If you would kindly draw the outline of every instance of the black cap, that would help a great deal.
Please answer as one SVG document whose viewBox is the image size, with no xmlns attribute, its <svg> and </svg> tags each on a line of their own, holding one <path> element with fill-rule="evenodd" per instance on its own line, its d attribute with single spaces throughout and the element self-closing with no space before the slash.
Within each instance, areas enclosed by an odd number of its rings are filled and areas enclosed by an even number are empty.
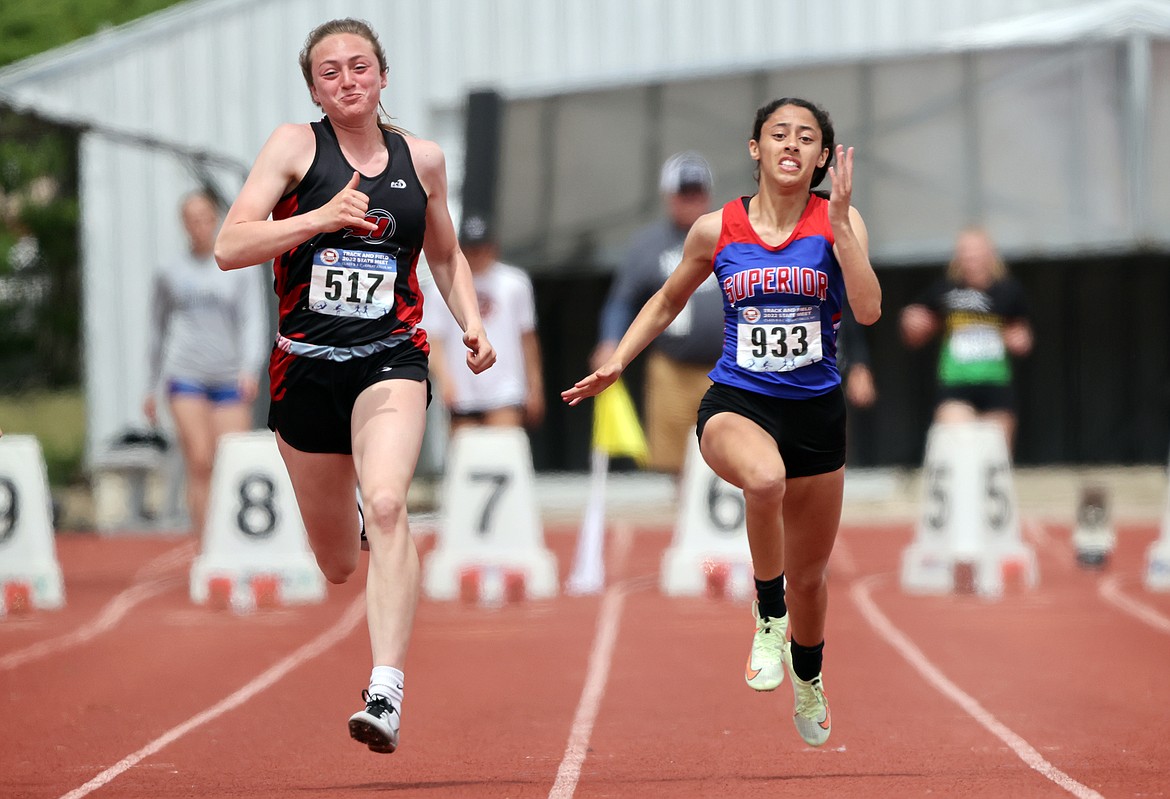
<svg viewBox="0 0 1170 799">
<path fill-rule="evenodd" d="M 491 242 L 494 237 L 486 216 L 474 213 L 463 218 L 460 225 L 459 234 L 459 241 L 461 245 L 468 246 Z"/>
</svg>

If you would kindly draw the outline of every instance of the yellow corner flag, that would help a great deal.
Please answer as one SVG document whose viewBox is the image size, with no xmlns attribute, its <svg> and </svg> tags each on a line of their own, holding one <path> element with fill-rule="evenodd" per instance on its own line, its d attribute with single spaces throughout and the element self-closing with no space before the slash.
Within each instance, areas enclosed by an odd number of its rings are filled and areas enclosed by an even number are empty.
<svg viewBox="0 0 1170 799">
<path fill-rule="evenodd" d="M 633 402 L 623 382 L 619 379 L 595 398 L 593 424 L 593 449 L 604 452 L 611 457 L 630 457 L 643 466 L 647 458 L 647 444 Z"/>
</svg>

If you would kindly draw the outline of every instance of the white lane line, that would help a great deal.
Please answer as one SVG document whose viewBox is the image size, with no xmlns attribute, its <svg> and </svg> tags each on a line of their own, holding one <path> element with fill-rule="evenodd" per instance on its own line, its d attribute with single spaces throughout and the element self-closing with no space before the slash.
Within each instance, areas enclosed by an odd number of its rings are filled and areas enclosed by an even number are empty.
<svg viewBox="0 0 1170 799">
<path fill-rule="evenodd" d="M 135 575 L 135 580 L 151 578 L 165 573 L 188 563 L 195 554 L 197 549 L 195 541 L 187 541 L 174 548 L 166 551 L 142 566 Z"/>
<path fill-rule="evenodd" d="M 1061 572 L 1070 573 L 1079 571 L 1076 562 L 1074 548 L 1069 540 L 1056 538 L 1051 532 L 1046 524 L 1038 519 L 1027 518 L 1023 520 L 1023 533 L 1036 550 L 1045 550 L 1059 566 Z"/>
<path fill-rule="evenodd" d="M 1030 518 L 1021 518 L 1023 536 L 1030 541 L 1034 547 L 1041 549 L 1052 549 L 1063 548 L 1063 544 L 1056 541 L 1044 523 L 1038 519 Z"/>
<path fill-rule="evenodd" d="M 599 612 L 597 630 L 591 651 L 585 683 L 574 717 L 568 742 L 553 785 L 548 799 L 568 799 L 573 796 L 587 752 L 593 728 L 605 690 L 624 604 L 625 595 L 645 582 L 635 577 L 610 586 L 604 594 Z M 612 551 L 611 575 L 621 575 L 633 546 L 633 526 L 619 522 L 614 528 L 614 544 Z"/>
<path fill-rule="evenodd" d="M 844 577 L 849 578 L 856 576 L 858 570 L 855 556 L 839 530 L 830 555 L 829 566 L 831 570 L 834 566 L 840 569 Z"/>
<path fill-rule="evenodd" d="M 1097 592 L 1099 597 L 1107 603 L 1162 633 L 1170 634 L 1170 619 L 1154 608 L 1126 594 L 1123 590 L 1121 576 L 1114 574 L 1101 577 L 1098 581 Z M 1066 570 L 1074 570 L 1073 562 L 1075 558 L 1071 544 L 1056 542 L 1048 533 L 1042 524 L 1036 523 L 1037 532 L 1034 536 L 1037 543 L 1054 550 L 1059 549 L 1064 556 L 1060 561 L 1065 564 Z"/>
<path fill-rule="evenodd" d="M 1170 619 L 1163 615 L 1155 609 L 1125 594 L 1121 589 L 1119 576 L 1111 575 L 1101 579 L 1098 583 L 1098 594 L 1102 599 L 1135 618 L 1163 633 L 1170 634 Z"/>
<path fill-rule="evenodd" d="M 112 629 L 138 604 L 169 589 L 176 584 L 176 579 L 166 577 L 166 573 L 175 569 L 188 562 L 195 552 L 195 542 L 185 542 L 167 551 L 142 566 L 136 574 L 132 585 L 112 598 L 92 620 L 69 633 L 39 642 L 0 657 L 0 671 L 13 669 L 25 663 L 51 655 L 86 642 Z"/>
<path fill-rule="evenodd" d="M 39 642 L 0 657 L 0 671 L 13 669 L 26 663 L 55 654 L 93 639 L 115 627 L 129 611 L 142 602 L 165 591 L 179 583 L 178 578 L 158 578 L 149 582 L 132 585 L 111 599 L 92 620 L 69 633 Z"/>
<path fill-rule="evenodd" d="M 586 679 L 572 725 L 570 737 L 557 773 L 556 779 L 549 793 L 549 799 L 568 799 L 573 796 L 586 755 L 592 731 L 605 690 L 624 604 L 626 589 L 620 584 L 610 586 L 603 597 L 600 610 L 597 630 L 590 656 Z"/>
<path fill-rule="evenodd" d="M 80 799 L 104 786 L 132 767 L 190 732 L 241 705 L 276 683 L 295 668 L 317 657 L 350 634 L 365 617 L 365 595 L 354 600 L 334 625 L 229 696 L 173 728 L 135 752 L 127 756 L 79 787 L 63 795 L 60 799 Z"/>
<path fill-rule="evenodd" d="M 850 588 L 851 597 L 871 626 L 931 685 L 1009 747 L 1025 764 L 1079 799 L 1103 799 L 1102 795 L 1072 778 L 1054 766 L 1024 739 L 1005 725 L 944 675 L 907 636 L 895 627 L 876 605 L 870 594 L 873 585 L 883 578 L 881 574 L 854 581 Z"/>
<path fill-rule="evenodd" d="M 610 573 L 615 576 L 621 578 L 622 576 L 618 570 L 624 567 L 631 552 L 634 540 L 634 530 L 632 525 L 623 521 L 615 521 L 613 528 L 613 543 L 611 555 Z"/>
</svg>

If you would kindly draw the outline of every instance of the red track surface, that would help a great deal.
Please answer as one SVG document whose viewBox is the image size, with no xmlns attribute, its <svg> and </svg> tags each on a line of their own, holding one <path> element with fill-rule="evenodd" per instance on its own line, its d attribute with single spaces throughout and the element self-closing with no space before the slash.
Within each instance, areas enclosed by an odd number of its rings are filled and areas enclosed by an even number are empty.
<svg viewBox="0 0 1170 799">
<path fill-rule="evenodd" d="M 422 602 L 407 670 L 402 747 L 393 756 L 376 756 L 347 738 L 346 717 L 359 707 L 370 666 L 364 621 L 338 626 L 361 596 L 363 579 L 332 589 L 326 604 L 237 616 L 190 606 L 185 581 L 192 547 L 178 540 L 60 536 L 57 550 L 66 578 L 67 608 L 0 619 L 0 797 L 356 797 L 708 797 L 712 796 L 957 797 L 1164 796 L 1170 787 L 1170 594 L 1150 594 L 1141 585 L 1142 557 L 1157 531 L 1152 525 L 1125 528 L 1109 570 L 1089 573 L 1075 567 L 1066 530 L 1040 530 L 1036 542 L 1041 570 L 1041 588 L 992 603 L 973 596 L 909 597 L 897 585 L 898 556 L 912 534 L 908 525 L 843 529 L 833 567 L 825 678 L 834 716 L 833 736 L 823 751 L 807 748 L 791 726 L 791 689 L 756 695 L 741 678 L 751 633 L 751 614 L 742 602 L 664 598 L 655 587 L 666 531 L 636 530 L 626 555 L 610 536 L 610 594 L 490 608 Z M 330 629 L 341 639 L 230 710 L 218 705 Z M 596 718 L 579 711 L 601 619 L 617 628 L 611 660 L 595 657 Z M 573 552 L 573 537 L 563 532 L 547 536 L 565 570 Z M 1139 602 L 1146 620 L 1118 607 L 1118 597 Z M 589 745 L 574 770 L 570 740 Z M 56 650 L 35 657 L 37 644 Z"/>
</svg>

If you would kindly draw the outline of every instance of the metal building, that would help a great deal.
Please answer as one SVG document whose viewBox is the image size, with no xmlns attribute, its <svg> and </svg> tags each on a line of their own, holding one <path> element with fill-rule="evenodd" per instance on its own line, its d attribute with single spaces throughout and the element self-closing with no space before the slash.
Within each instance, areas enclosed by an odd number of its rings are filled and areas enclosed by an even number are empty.
<svg viewBox="0 0 1170 799">
<path fill-rule="evenodd" d="M 624 224 L 648 212 L 658 155 L 685 145 L 707 150 L 716 166 L 719 193 L 734 194 L 751 177 L 744 151 L 752 109 L 773 94 L 806 94 L 827 105 L 838 121 L 839 140 L 859 144 L 859 172 L 874 176 L 856 203 L 867 211 L 876 260 L 907 262 L 940 255 L 957 225 L 975 214 L 985 217 L 1008 250 L 1169 248 L 1170 187 L 1147 176 L 1170 172 L 1170 1 L 1143 0 L 827 0 L 809 5 L 767 0 L 196 0 L 0 70 L 0 101 L 80 128 L 89 455 L 137 417 L 145 383 L 148 284 L 154 264 L 184 245 L 176 209 L 180 195 L 209 178 L 233 195 L 258 149 L 276 124 L 317 118 L 295 61 L 305 34 L 317 23 L 339 16 L 365 17 L 380 33 L 392 63 L 385 103 L 401 126 L 443 144 L 456 197 L 462 169 L 463 102 L 470 90 L 491 86 L 508 99 L 501 210 L 505 243 L 533 268 L 562 264 L 578 239 L 594 243 L 600 261 Z"/>
</svg>

